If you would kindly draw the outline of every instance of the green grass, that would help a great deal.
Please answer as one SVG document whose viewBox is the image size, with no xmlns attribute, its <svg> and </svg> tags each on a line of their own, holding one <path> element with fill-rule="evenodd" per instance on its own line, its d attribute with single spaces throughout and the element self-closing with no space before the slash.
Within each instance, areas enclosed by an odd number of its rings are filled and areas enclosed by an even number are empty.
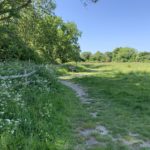
<svg viewBox="0 0 150 150">
<path fill-rule="evenodd" d="M 26 68 L 29 73 L 31 68 L 38 69 L 37 73 L 28 78 L 27 81 L 23 78 L 23 79 L 4 80 L 0 80 L 0 149 L 3 150 L 41 150 L 71 150 L 75 142 L 73 133 L 73 129 L 75 125 L 76 118 L 78 118 L 81 111 L 79 101 L 71 90 L 60 84 L 57 80 L 54 71 L 51 67 L 46 69 L 43 65 L 39 67 L 31 63 L 30 66 Z M 13 62 L 5 64 L 1 64 L 2 75 L 9 75 L 20 74 L 24 73 L 25 66 L 28 66 L 28 63 L 24 62 Z"/>
<path fill-rule="evenodd" d="M 89 117 L 85 123 L 87 125 L 88 123 L 91 127 L 91 122 L 93 125 L 100 124 L 106 126 L 113 136 L 116 137 L 120 136 L 124 137 L 128 136 L 130 132 L 139 134 L 139 138 L 148 141 L 150 138 L 150 96 L 150 64 L 142 63 L 85 63 L 81 64 L 88 69 L 93 69 L 96 71 L 91 74 L 88 74 L 88 76 L 83 76 L 79 78 L 73 78 L 74 81 L 88 88 L 88 92 L 90 97 L 95 99 L 95 101 L 91 107 L 87 107 L 89 112 L 98 112 L 98 117 L 92 121 L 93 120 Z M 114 148 L 113 149 L 113 145 L 111 149 L 120 150 L 119 146 Z M 108 147 L 103 149 L 109 149 Z M 107 144 L 110 145 L 110 143 Z"/>
<path fill-rule="evenodd" d="M 68 63 L 59 65 L 56 66 L 57 70 L 57 74 L 60 75 L 65 75 L 70 74 L 70 75 L 75 73 L 82 72 L 90 72 L 90 70 L 86 67 L 82 65 L 79 63 L 75 64 L 77 63 L 72 62 Z"/>
<path fill-rule="evenodd" d="M 139 138 L 146 141 L 150 139 L 150 82 L 150 64 L 146 63 L 79 63 L 75 72 L 70 72 L 68 68 L 70 66 L 76 67 L 74 63 L 57 66 L 57 72 L 55 73 L 53 66 L 39 66 L 31 63 L 23 62 L 8 62 L 10 63 L 0 64 L 0 75 L 2 76 L 18 74 L 23 74 L 25 70 L 30 73 L 33 69 L 37 70 L 36 74 L 31 76 L 26 79 L 0 80 L 0 149 L 5 150 L 17 150 L 21 149 L 26 150 L 30 149 L 33 150 L 73 150 L 77 144 L 82 144 L 86 139 L 76 134 L 76 129 L 84 129 L 93 128 L 97 125 L 104 125 L 109 131 L 109 135 L 104 136 L 94 133 L 92 134 L 98 141 L 107 144 L 100 147 L 94 147 L 90 150 L 130 150 L 130 147 L 124 145 L 120 142 L 113 142 L 112 137 L 118 137 L 120 136 L 125 139 L 132 140 L 132 139 L 129 135 L 130 132 L 139 134 Z M 95 101 L 90 105 L 81 105 L 78 98 L 76 98 L 75 93 L 68 88 L 60 84 L 57 80 L 56 74 L 70 76 L 74 82 L 77 82 L 87 89 L 88 95 Z M 90 116 L 89 112 L 97 112 L 97 118 L 93 118 Z M 140 150 L 149 150 L 145 148 Z"/>
</svg>

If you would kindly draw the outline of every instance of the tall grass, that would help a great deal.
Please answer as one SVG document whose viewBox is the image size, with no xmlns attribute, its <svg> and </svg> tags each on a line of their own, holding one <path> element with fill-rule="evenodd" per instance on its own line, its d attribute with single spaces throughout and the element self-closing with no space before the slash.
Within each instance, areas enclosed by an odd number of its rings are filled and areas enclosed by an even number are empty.
<svg viewBox="0 0 150 150">
<path fill-rule="evenodd" d="M 30 63 L 30 67 L 27 62 L 16 62 L 14 63 L 13 62 L 6 64 L 1 64 L 0 71 L 1 69 L 1 76 L 7 75 L 20 74 L 24 73 L 25 68 L 29 73 L 33 68 L 37 70 L 36 74 L 31 76 L 25 80 L 24 78 L 7 80 L 0 80 L 0 150 L 20 150 L 18 149 L 26 150 L 35 150 L 39 149 L 46 150 L 65 150 L 72 149 L 73 138 L 72 131 L 74 118 L 76 117 L 76 112 L 78 107 L 78 101 L 73 93 L 68 89 L 63 86 L 57 81 L 56 77 L 55 72 L 52 67 L 38 66 Z"/>
<path fill-rule="evenodd" d="M 74 78 L 73 80 L 78 83 L 79 83 L 87 88 L 89 96 L 95 100 L 88 109 L 89 112 L 97 112 L 97 118 L 93 120 L 89 117 L 88 121 L 85 122 L 86 126 L 93 126 L 97 124 L 104 125 L 110 132 L 114 137 L 121 137 L 125 138 L 129 137 L 130 133 L 134 133 L 138 134 L 138 138 L 142 139 L 149 142 L 150 136 L 150 94 L 150 64 L 146 63 L 84 63 L 80 64 L 90 69 L 96 69 L 92 74 L 88 74 L 88 76 L 83 76 L 79 78 Z M 119 145 L 114 149 L 115 143 L 110 149 L 120 150 Z M 106 149 L 109 149 L 110 144 L 107 140 L 108 144 Z M 101 141 L 101 137 L 97 137 L 100 141 Z M 101 148 L 104 149 L 106 148 Z M 129 149 L 131 148 L 126 148 Z"/>
</svg>

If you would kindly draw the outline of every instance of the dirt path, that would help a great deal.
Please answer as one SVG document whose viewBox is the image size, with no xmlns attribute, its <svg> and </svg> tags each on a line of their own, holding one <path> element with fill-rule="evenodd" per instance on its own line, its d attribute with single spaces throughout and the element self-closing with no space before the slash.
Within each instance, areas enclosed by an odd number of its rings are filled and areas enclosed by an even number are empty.
<svg viewBox="0 0 150 150">
<path fill-rule="evenodd" d="M 79 85 L 71 82 L 69 81 L 61 80 L 60 82 L 68 87 L 70 87 L 74 92 L 75 90 L 76 94 L 79 98 L 82 104 L 83 103 L 88 103 L 86 104 L 90 103 L 89 104 L 91 103 L 91 99 L 88 98 L 88 95 L 85 89 Z"/>
<path fill-rule="evenodd" d="M 98 141 L 92 136 L 90 135 L 93 133 L 97 133 L 103 135 L 107 135 L 108 133 L 108 131 L 104 126 L 100 125 L 99 125 L 94 128 L 78 130 L 78 134 L 86 139 L 82 145 L 78 145 L 76 148 L 76 150 L 85 150 L 92 147 L 92 146 L 104 144 L 105 143 L 101 143 Z M 86 89 L 85 89 L 79 85 L 72 82 L 71 81 L 61 80 L 60 82 L 64 85 L 70 88 L 74 91 L 76 92 L 77 97 L 79 97 L 80 101 L 82 102 L 80 103 L 87 104 L 91 105 L 91 103 L 94 100 L 88 97 L 88 93 L 86 91 Z M 92 116 L 90 117 L 96 118 L 97 116 L 97 112 L 90 112 L 88 113 Z"/>
<path fill-rule="evenodd" d="M 97 134 L 101 136 L 108 136 L 111 140 L 114 143 L 118 142 L 122 143 L 122 144 L 127 146 L 132 150 L 139 150 L 142 148 L 150 148 L 150 141 L 144 141 L 139 138 L 140 136 L 137 134 L 129 133 L 129 137 L 130 136 L 132 140 L 129 141 L 125 139 L 122 137 L 117 138 L 112 136 L 111 133 L 106 127 L 99 124 L 97 126 L 96 124 L 94 128 L 82 129 L 78 130 L 78 134 L 82 137 L 85 138 L 84 143 L 78 145 L 75 149 L 76 150 L 86 150 L 94 147 L 97 146 L 101 147 L 101 146 L 105 147 L 107 143 L 99 141 L 93 136 L 93 134 Z M 64 85 L 72 89 L 76 94 L 79 98 L 82 104 L 87 104 L 87 108 L 89 104 L 89 106 L 92 106 L 92 101 L 94 101 L 94 99 L 90 98 L 89 97 L 87 92 L 86 89 L 79 85 L 67 80 L 61 80 L 60 82 Z M 95 112 L 89 112 L 89 114 L 93 119 L 96 118 L 97 118 L 97 112 L 95 109 Z"/>
</svg>

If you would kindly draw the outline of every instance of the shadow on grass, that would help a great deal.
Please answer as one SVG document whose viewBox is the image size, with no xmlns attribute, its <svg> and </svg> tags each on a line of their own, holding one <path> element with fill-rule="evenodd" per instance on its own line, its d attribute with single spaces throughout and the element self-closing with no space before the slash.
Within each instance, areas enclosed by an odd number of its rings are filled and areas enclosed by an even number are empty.
<svg viewBox="0 0 150 150">
<path fill-rule="evenodd" d="M 67 64 L 64 64 L 56 67 L 60 67 L 57 69 L 57 73 L 60 75 L 68 74 L 69 72 L 80 73 L 85 73 L 94 72 L 98 72 L 98 70 L 94 70 L 91 68 L 87 68 L 86 66 L 82 65 Z"/>
<path fill-rule="evenodd" d="M 96 103 L 94 104 L 92 109 L 97 111 L 99 115 L 99 120 L 114 132 L 117 134 L 122 132 L 130 132 L 128 131 L 136 132 L 143 136 L 143 138 L 150 138 L 149 132 L 150 132 L 150 96 L 150 74 L 145 72 L 132 72 L 124 74 L 124 73 L 112 71 L 101 74 L 98 74 L 94 76 L 87 76 L 80 78 L 74 78 L 73 80 L 83 85 L 88 88 L 88 92 L 90 97 L 95 99 Z"/>
<path fill-rule="evenodd" d="M 145 72 L 131 72 L 127 74 L 121 73 L 122 72 L 115 73 L 115 71 L 113 70 L 106 70 L 101 72 L 104 72 L 102 73 L 97 74 L 94 76 L 86 76 L 78 79 L 74 79 L 89 87 L 91 89 L 92 87 L 93 94 L 92 96 L 96 97 L 96 95 L 102 94 L 102 91 L 104 91 L 105 96 L 112 97 L 110 98 L 115 98 L 115 101 L 117 101 L 124 105 L 130 106 L 131 107 L 137 104 L 136 103 L 136 102 L 140 102 L 140 104 L 139 108 L 143 109 L 141 108 L 143 107 L 141 103 L 142 102 L 146 102 L 150 104 L 150 85 L 149 87 L 150 81 L 150 74 Z M 107 74 L 110 74 L 107 76 L 105 75 L 103 78 L 103 74 Z M 129 104 L 133 103 L 132 104 L 132 105 Z"/>
<path fill-rule="evenodd" d="M 98 69 L 103 67 L 110 66 L 110 64 L 98 63 L 83 63 L 82 65 L 88 68 L 94 69 Z"/>
</svg>

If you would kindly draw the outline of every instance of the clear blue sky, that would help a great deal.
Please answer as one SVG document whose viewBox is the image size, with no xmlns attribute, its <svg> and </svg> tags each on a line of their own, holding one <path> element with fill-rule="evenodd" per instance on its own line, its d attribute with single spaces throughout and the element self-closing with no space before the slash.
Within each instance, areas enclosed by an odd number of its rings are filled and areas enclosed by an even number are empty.
<svg viewBox="0 0 150 150">
<path fill-rule="evenodd" d="M 101 0 L 96 4 L 90 4 L 86 7 L 84 7 L 80 0 L 56 0 L 57 7 L 55 11 L 56 15 L 60 16 L 66 21 L 72 21 L 76 23 L 80 31 L 82 31 L 82 36 L 79 41 L 82 51 L 88 51 L 95 52 L 99 50 L 103 52 L 106 51 L 112 51 L 114 48 L 122 46 L 122 47 L 126 47 L 126 46 L 135 48 L 141 51 L 150 51 L 150 0 Z"/>
</svg>

